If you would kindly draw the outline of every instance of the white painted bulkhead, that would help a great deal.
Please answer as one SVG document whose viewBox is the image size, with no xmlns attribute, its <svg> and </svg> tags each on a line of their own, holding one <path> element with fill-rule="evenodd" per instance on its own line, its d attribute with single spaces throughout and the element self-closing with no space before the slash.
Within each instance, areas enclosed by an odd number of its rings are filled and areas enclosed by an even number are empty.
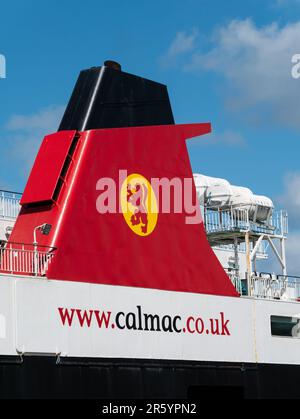
<svg viewBox="0 0 300 419">
<path fill-rule="evenodd" d="M 228 247 L 224 246 L 223 248 L 221 247 L 212 247 L 212 249 L 217 257 L 223 268 L 227 271 L 230 269 L 234 269 L 235 267 L 235 259 L 234 250 Z M 239 271 L 242 278 L 246 278 L 245 274 L 247 270 L 246 256 L 246 252 L 239 251 L 238 254 L 238 259 Z"/>
</svg>

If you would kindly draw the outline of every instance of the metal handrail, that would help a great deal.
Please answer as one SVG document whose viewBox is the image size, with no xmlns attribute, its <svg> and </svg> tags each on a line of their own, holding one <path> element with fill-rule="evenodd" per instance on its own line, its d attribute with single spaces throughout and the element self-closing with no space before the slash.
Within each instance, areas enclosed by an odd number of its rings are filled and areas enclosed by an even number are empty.
<svg viewBox="0 0 300 419">
<path fill-rule="evenodd" d="M 251 231 L 268 234 L 269 233 L 286 236 L 288 233 L 288 217 L 286 212 L 281 210 L 279 211 L 273 211 L 273 213 L 266 224 L 254 222 L 249 218 L 249 211 L 247 208 L 239 207 L 232 207 L 226 209 L 214 207 L 204 207 L 204 222 L 207 235 L 208 234 L 238 230 Z"/>
<path fill-rule="evenodd" d="M 18 248 L 19 246 L 28 248 L 28 251 L 30 247 L 33 249 L 35 249 L 35 247 L 34 243 L 17 242 L 13 241 L 4 241 L 2 247 L 4 248 L 9 246 L 10 248 L 15 247 L 13 248 Z M 49 253 L 54 251 L 58 248 L 45 245 L 39 244 L 38 243 L 38 248 L 43 248 L 49 252 Z"/>
<path fill-rule="evenodd" d="M 17 195 L 21 197 L 22 195 L 22 193 L 20 192 L 11 191 L 3 189 L 1 189 L 0 192 L 5 192 L 3 193 Z"/>
<path fill-rule="evenodd" d="M 262 242 L 257 252 L 257 256 L 263 258 L 268 255 L 267 251 L 269 246 L 269 242 L 263 241 Z M 213 248 L 217 250 L 225 250 L 233 252 L 235 248 L 234 244 L 232 243 L 226 244 L 219 244 L 213 245 Z M 242 242 L 238 244 L 237 249 L 239 253 L 246 253 L 246 246 L 245 242 Z"/>
<path fill-rule="evenodd" d="M 240 278 L 238 269 L 230 268 L 226 268 L 228 269 L 224 269 L 226 273 L 230 279 L 232 283 L 235 287 L 238 293 L 241 295 L 243 294 L 243 283 L 241 279 Z"/>
<path fill-rule="evenodd" d="M 254 298 L 261 298 L 273 300 L 292 301 L 300 302 L 300 277 L 277 275 L 269 273 L 256 273 L 251 276 L 250 281 L 246 279 L 239 279 L 235 277 L 234 272 L 226 272 L 232 281 L 240 295 L 248 296 Z M 248 285 L 251 289 L 246 289 Z"/>
<path fill-rule="evenodd" d="M 9 219 L 16 219 L 20 210 L 20 203 L 21 197 L 22 195 L 18 193 L 0 190 L 0 218 Z"/>
<path fill-rule="evenodd" d="M 32 248 L 33 245 L 18 244 L 9 243 L 4 247 L 0 248 L 0 273 L 18 274 L 22 275 L 39 276 L 45 276 L 49 266 L 54 256 L 55 248 L 40 246 L 43 250 Z"/>
</svg>

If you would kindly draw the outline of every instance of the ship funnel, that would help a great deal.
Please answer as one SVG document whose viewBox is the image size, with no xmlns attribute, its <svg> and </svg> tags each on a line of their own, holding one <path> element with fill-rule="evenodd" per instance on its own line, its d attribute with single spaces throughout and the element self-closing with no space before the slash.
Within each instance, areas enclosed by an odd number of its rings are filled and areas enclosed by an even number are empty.
<svg viewBox="0 0 300 419">
<path fill-rule="evenodd" d="M 209 123 L 175 125 L 166 86 L 122 71 L 119 64 L 111 61 L 102 66 L 81 72 L 58 132 L 45 137 L 42 143 L 28 180 L 21 202 L 21 209 L 9 241 L 9 246 L 18 246 L 20 258 L 13 260 L 17 267 L 23 256 L 25 243 L 29 252 L 46 254 L 51 262 L 42 265 L 34 259 L 29 269 L 36 274 L 39 270 L 50 279 L 147 288 L 158 290 L 237 296 L 237 292 L 208 243 L 201 216 L 194 222 L 187 222 L 197 211 L 198 205 L 186 143 L 186 139 L 210 133 L 211 127 Z M 176 202 L 183 202 L 187 190 L 189 205 L 183 205 L 180 211 L 175 210 Z M 176 201 L 173 191 L 174 181 L 179 187 L 180 198 Z M 165 211 L 163 205 L 174 195 L 174 201 Z M 143 196 L 136 201 L 130 200 L 140 190 Z M 155 181 L 159 187 L 155 191 Z"/>
<path fill-rule="evenodd" d="M 167 87 L 162 84 L 134 75 L 121 71 L 121 65 L 115 61 L 107 60 L 102 67 L 95 67 L 82 71 L 79 76 L 59 128 L 59 131 L 71 130 L 82 131 L 94 129 L 160 125 L 169 125 L 174 124 L 174 120 L 168 94 Z"/>
</svg>

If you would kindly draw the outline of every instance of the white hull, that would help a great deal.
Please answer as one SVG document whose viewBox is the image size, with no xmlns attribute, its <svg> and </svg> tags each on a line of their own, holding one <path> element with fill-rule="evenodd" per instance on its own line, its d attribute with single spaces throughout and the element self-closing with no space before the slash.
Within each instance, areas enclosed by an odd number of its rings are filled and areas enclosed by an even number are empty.
<svg viewBox="0 0 300 419">
<path fill-rule="evenodd" d="M 274 364 L 300 364 L 300 339 L 294 338 L 271 336 L 270 315 L 299 317 L 299 303 L 243 298 L 235 298 L 136 288 L 71 282 L 10 276 L 0 278 L 0 355 L 16 355 L 20 354 L 49 355 L 64 357 L 154 359 L 169 360 L 253 363 Z M 152 331 L 150 318 L 145 319 L 145 315 L 157 315 Z M 70 319 L 65 318 L 67 308 Z"/>
</svg>

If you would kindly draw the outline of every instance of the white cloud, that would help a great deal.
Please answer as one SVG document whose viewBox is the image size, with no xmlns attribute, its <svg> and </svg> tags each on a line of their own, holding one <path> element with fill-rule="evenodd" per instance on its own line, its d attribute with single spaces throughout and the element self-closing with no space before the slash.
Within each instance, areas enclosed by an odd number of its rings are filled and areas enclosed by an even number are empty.
<svg viewBox="0 0 300 419">
<path fill-rule="evenodd" d="M 277 199 L 278 205 L 288 211 L 289 223 L 289 232 L 286 243 L 286 250 L 288 274 L 293 275 L 300 276 L 300 171 L 298 172 L 293 172 L 287 173 L 284 179 L 284 189 L 282 194 Z"/>
<path fill-rule="evenodd" d="M 64 110 L 64 106 L 50 106 L 40 110 L 34 114 L 26 115 L 12 115 L 9 119 L 0 135 L 0 147 L 2 155 L 7 161 L 11 161 L 14 168 L 14 173 L 26 182 L 28 175 L 33 163 L 40 145 L 44 136 L 57 131 L 59 123 L 63 115 Z"/>
<path fill-rule="evenodd" d="M 287 263 L 288 273 L 289 275 L 300 276 L 300 231 L 295 231 L 291 233 L 290 233 L 287 240 L 286 247 Z"/>
<path fill-rule="evenodd" d="M 292 7 L 300 5 L 300 0 L 276 0 L 275 2 L 275 6 L 280 8 L 281 7 Z"/>
<path fill-rule="evenodd" d="M 30 132 L 38 130 L 38 131 L 42 131 L 46 134 L 57 130 L 59 123 L 64 111 L 64 106 L 49 106 L 49 107 L 42 109 L 34 114 L 28 115 L 12 115 L 8 121 L 6 125 L 6 130 L 17 131 Z"/>
<path fill-rule="evenodd" d="M 286 255 L 287 271 L 288 275 L 295 276 L 300 276 L 300 230 L 294 230 L 289 233 L 286 242 Z M 261 271 L 270 272 L 278 274 L 281 274 L 281 266 L 278 261 L 273 252 L 270 249 L 269 254 L 269 260 L 260 262 L 259 270 Z M 280 252 L 279 247 L 277 243 L 276 246 Z"/>
<path fill-rule="evenodd" d="M 284 181 L 284 192 L 277 199 L 280 205 L 288 211 L 289 219 L 289 224 L 292 230 L 300 228 L 300 172 L 290 172 L 285 176 Z M 300 247 L 299 249 L 299 257 L 300 255 Z"/>
<path fill-rule="evenodd" d="M 198 49 L 189 52 L 189 58 L 183 68 L 184 70 L 198 73 L 202 70 L 219 73 L 225 81 L 224 88 L 222 94 L 228 109 L 238 113 L 242 116 L 250 116 L 253 122 L 268 125 L 276 123 L 286 126 L 300 129 L 300 117 L 298 92 L 300 87 L 300 80 L 296 80 L 291 77 L 292 64 L 291 59 L 295 53 L 300 53 L 300 21 L 281 27 L 276 23 L 262 27 L 258 27 L 249 19 L 232 21 L 227 25 L 219 28 L 211 37 L 212 45 L 206 52 Z"/>
<path fill-rule="evenodd" d="M 240 147 L 245 147 L 247 143 L 244 137 L 238 132 L 229 129 L 222 132 L 218 132 L 214 133 L 214 132 L 208 136 L 192 139 L 188 143 L 192 145 L 207 146 L 213 146 L 217 145 L 217 146 Z"/>
<path fill-rule="evenodd" d="M 174 39 L 170 45 L 165 55 L 161 59 L 161 64 L 164 66 L 169 66 L 175 63 L 178 57 L 184 54 L 188 53 L 192 51 L 196 48 L 196 41 L 198 37 L 199 33 L 197 29 L 194 28 L 189 32 L 182 31 L 177 33 Z"/>
</svg>

